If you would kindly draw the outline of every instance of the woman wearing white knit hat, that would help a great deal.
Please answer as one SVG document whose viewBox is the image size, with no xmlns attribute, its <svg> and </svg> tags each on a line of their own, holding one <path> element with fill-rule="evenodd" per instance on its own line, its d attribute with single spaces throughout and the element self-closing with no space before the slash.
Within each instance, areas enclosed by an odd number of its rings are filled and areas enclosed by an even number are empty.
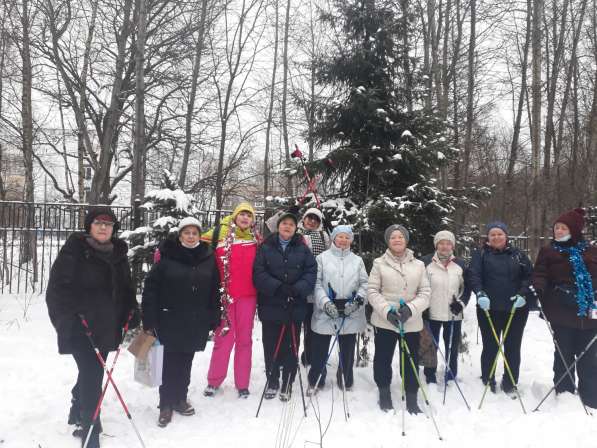
<svg viewBox="0 0 597 448">
<path fill-rule="evenodd" d="M 434 341 L 439 341 L 440 331 L 443 327 L 444 352 L 449 362 L 450 369 L 445 371 L 445 382 L 452 380 L 457 375 L 458 363 L 458 352 L 461 334 L 461 327 L 463 316 L 463 309 L 469 301 L 471 289 L 469 284 L 465 261 L 454 256 L 456 242 L 454 234 L 447 230 L 441 230 L 434 237 L 435 252 L 421 258 L 425 265 L 431 288 L 431 296 L 429 309 L 425 312 Z M 436 383 L 436 368 L 425 366 L 424 371 L 427 383 Z"/>
</svg>

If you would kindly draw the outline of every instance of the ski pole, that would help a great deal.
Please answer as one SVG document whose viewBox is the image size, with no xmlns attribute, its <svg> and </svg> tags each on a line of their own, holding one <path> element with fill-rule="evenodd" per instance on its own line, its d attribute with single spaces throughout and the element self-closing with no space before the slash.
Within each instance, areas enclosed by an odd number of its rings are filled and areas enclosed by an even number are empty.
<svg viewBox="0 0 597 448">
<path fill-rule="evenodd" d="M 344 374 L 344 370 L 342 358 L 342 352 L 340 342 L 338 342 L 338 347 L 339 367 L 342 379 L 343 379 L 342 395 L 343 401 L 343 408 L 346 422 L 350 417 L 350 413 L 346 399 L 345 393 L 346 383 L 346 378 Z M 338 341 L 341 330 L 343 326 L 346 319 L 346 314 L 342 318 L 341 326 L 336 332 L 336 338 Z M 336 326 L 334 322 L 334 327 L 336 330 Z"/>
<path fill-rule="evenodd" d="M 597 335 L 595 335 L 590 341 L 582 352 L 577 356 L 575 360 L 566 370 L 566 371 L 559 379 L 546 395 L 539 403 L 533 411 L 534 412 L 538 411 L 540 407 L 543 403 L 551 394 L 564 379 L 569 372 L 575 367 L 583 357 L 589 350 L 593 344 L 597 339 Z"/>
<path fill-rule="evenodd" d="M 258 407 L 256 414 L 256 418 L 258 418 L 259 414 L 264 398 L 267 388 L 269 385 L 271 380 L 271 376 L 276 365 L 277 358 L 279 353 L 281 342 L 285 332 L 286 328 L 286 324 L 283 324 L 280 330 L 274 352 L 271 366 L 269 371 L 266 375 L 266 382 L 263 389 Z"/>
<path fill-rule="evenodd" d="M 449 371 L 453 379 L 456 379 L 452 372 L 450 366 L 452 351 L 453 338 L 454 324 L 454 316 L 452 315 L 450 326 L 449 342 L 448 347 L 447 359 L 445 360 L 446 364 L 444 379 L 445 379 L 444 385 L 443 400 L 443 405 L 445 405 L 448 381 L 446 379 Z"/>
<path fill-rule="evenodd" d="M 112 377 L 112 370 L 109 370 L 104 359 L 94 341 L 92 335 L 89 325 L 83 314 L 79 314 L 79 317 L 85 329 L 85 333 L 95 353 L 98 360 L 107 376 L 107 382 L 111 383 L 124 411 L 136 434 L 142 447 L 145 448 L 145 445 L 132 416 L 119 390 Z M 86 448 L 91 432 L 88 432 L 84 446 Z M 128 323 L 132 317 L 132 310 L 129 314 L 129 319 L 127 322 L 127 330 L 128 328 Z M 103 395 L 99 398 L 103 400 Z M 122 341 L 119 345 L 119 349 L 122 343 Z"/>
<path fill-rule="evenodd" d="M 538 294 L 535 288 L 530 284 L 529 289 L 534 296 L 541 316 L 545 322 L 552 338 L 555 347 L 559 355 L 563 365 L 567 370 L 568 376 L 570 379 L 575 392 L 577 390 L 574 378 L 570 369 L 568 369 L 568 365 L 566 361 L 560 346 L 556 338 L 555 333 L 552 327 L 545 314 L 541 303 L 539 299 Z M 579 395 L 579 399 L 582 405 L 584 410 L 587 415 L 591 415 L 593 414 L 589 411 Z"/>
<path fill-rule="evenodd" d="M 409 362 L 418 385 L 421 390 L 426 405 L 429 409 L 429 413 L 434 426 L 440 441 L 443 440 L 436 422 L 435 418 L 433 414 L 433 409 L 429 401 L 426 393 L 422 383 L 418 374 L 417 368 L 415 365 L 413 356 L 405 339 L 404 324 L 400 321 L 399 331 L 400 329 L 401 342 L 401 346 L 408 356 Z M 406 306 L 406 302 L 401 298 L 400 303 L 401 306 Z M 404 376 L 403 378 L 403 384 L 404 382 Z"/>
<path fill-rule="evenodd" d="M 296 361 L 296 367 L 298 372 L 300 389 L 301 391 L 301 395 L 304 411 L 304 416 L 307 417 L 307 408 L 306 404 L 304 391 L 300 366 L 298 355 L 298 346 L 296 336 L 296 325 L 294 321 L 291 321 L 291 339 L 292 347 Z"/>
<path fill-rule="evenodd" d="M 483 310 L 490 325 L 491 330 L 495 340 L 498 345 L 498 354 L 501 354 L 504 360 L 504 364 L 517 396 L 519 400 L 524 413 L 526 414 L 526 410 L 523 402 L 519 392 L 512 372 L 504 352 L 503 348 L 488 310 Z M 504 342 L 507 335 L 506 331 L 509 330 L 509 326 L 513 318 L 516 308 L 514 304 L 510 312 L 510 317 L 504 333 Z M 497 354 L 494 363 L 494 372 L 497 365 Z M 482 404 L 481 401 L 480 408 Z M 488 383 L 489 385 L 489 378 Z"/>
<path fill-rule="evenodd" d="M 471 409 L 461 389 L 457 379 L 450 367 L 449 369 L 449 364 L 446 360 L 446 358 L 443 353 L 439 344 L 439 341 L 434 338 L 432 331 L 431 333 L 431 329 L 428 324 L 428 329 L 431 335 L 432 339 L 442 358 L 448 367 L 450 373 L 451 373 L 452 377 L 454 380 L 458 390 L 464 401 L 469 411 L 471 410 Z"/>
</svg>

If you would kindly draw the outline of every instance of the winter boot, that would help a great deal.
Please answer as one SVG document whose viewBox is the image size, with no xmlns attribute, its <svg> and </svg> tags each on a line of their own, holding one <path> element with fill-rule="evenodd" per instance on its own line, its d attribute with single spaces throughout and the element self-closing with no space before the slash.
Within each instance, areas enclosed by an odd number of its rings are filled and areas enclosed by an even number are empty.
<svg viewBox="0 0 597 448">
<path fill-rule="evenodd" d="M 86 430 L 81 426 L 79 425 L 74 431 L 73 429 L 72 435 L 75 437 L 82 438 L 86 437 L 88 428 Z M 101 425 L 101 420 L 98 416 L 98 420 L 97 418 L 94 428 L 94 431 L 98 431 L 96 432 L 101 433 L 103 432 L 102 423 Z"/>
<path fill-rule="evenodd" d="M 101 428 L 96 424 L 93 428 L 89 437 L 89 441 L 86 448 L 100 448 L 99 438 L 100 430 Z M 84 448 L 85 446 L 86 439 L 88 435 L 90 424 L 91 423 L 87 422 L 81 428 L 82 433 L 81 440 L 81 447 Z"/>
<path fill-rule="evenodd" d="M 277 382 L 270 382 L 267 387 L 264 394 L 264 398 L 267 400 L 271 400 L 271 399 L 275 398 L 278 393 L 279 387 L 279 383 Z"/>
<path fill-rule="evenodd" d="M 243 399 L 247 399 L 248 398 L 250 394 L 249 389 L 239 389 L 238 392 L 238 397 Z"/>
<path fill-rule="evenodd" d="M 491 391 L 491 392 L 495 394 L 497 390 L 495 379 L 491 379 L 490 381 L 489 379 L 489 387 Z M 486 387 L 487 384 L 487 381 L 484 381 L 483 379 L 483 383 Z"/>
<path fill-rule="evenodd" d="M 287 385 L 287 386 L 283 388 L 279 395 L 280 401 L 285 402 L 291 401 L 290 400 L 292 395 L 292 385 Z"/>
<path fill-rule="evenodd" d="M 160 412 L 158 422 L 158 426 L 163 428 L 164 427 L 165 427 L 171 422 L 173 414 L 173 411 L 172 407 L 168 406 L 163 406 L 160 408 Z"/>
<path fill-rule="evenodd" d="M 219 388 L 215 386 L 208 385 L 205 389 L 203 393 L 204 396 L 209 397 L 214 397 Z"/>
<path fill-rule="evenodd" d="M 425 372 L 426 382 L 427 384 L 436 383 L 437 383 L 436 374 L 435 372 Z"/>
<path fill-rule="evenodd" d="M 178 413 L 184 416 L 190 416 L 195 414 L 195 410 L 193 406 L 185 399 L 183 399 L 173 406 L 172 409 Z"/>
<path fill-rule="evenodd" d="M 407 392 L 406 395 L 406 405 L 407 411 L 411 414 L 415 415 L 420 413 L 422 412 L 418 405 L 417 400 L 417 393 L 415 392 Z"/>
<path fill-rule="evenodd" d="M 381 410 L 385 412 L 387 412 L 393 409 L 393 407 L 390 389 L 389 387 L 380 387 L 379 390 L 379 405 Z"/>
</svg>

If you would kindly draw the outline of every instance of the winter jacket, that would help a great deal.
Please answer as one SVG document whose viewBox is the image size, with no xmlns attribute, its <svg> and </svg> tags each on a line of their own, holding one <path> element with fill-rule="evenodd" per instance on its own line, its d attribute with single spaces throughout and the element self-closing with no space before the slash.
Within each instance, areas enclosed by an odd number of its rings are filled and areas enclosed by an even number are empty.
<svg viewBox="0 0 597 448">
<path fill-rule="evenodd" d="M 250 229 L 242 230 L 236 226 L 234 237 L 230 249 L 230 254 L 228 264 L 228 270 L 229 282 L 227 286 L 229 295 L 234 298 L 251 297 L 255 297 L 257 293 L 253 283 L 252 275 L 253 271 L 253 265 L 257 249 L 257 241 Z M 215 251 L 221 282 L 224 283 L 224 260 L 226 257 L 226 240 L 230 231 L 230 222 L 233 216 L 231 215 L 224 218 L 220 224 L 217 246 Z M 214 229 L 211 229 L 202 235 L 201 240 L 211 245 Z"/>
<path fill-rule="evenodd" d="M 131 277 L 127 254 L 127 244 L 120 239 L 112 238 L 113 252 L 109 254 L 101 253 L 90 246 L 86 239 L 88 235 L 78 232 L 71 235 L 61 249 L 51 269 L 46 295 L 46 300 L 50 319 L 57 332 L 59 353 L 67 354 L 91 348 L 78 315 L 82 314 L 87 320 L 94 342 L 99 350 L 103 352 L 116 350 L 122 338 L 122 328 L 131 310 L 137 310 L 136 292 Z M 135 327 L 138 323 L 129 326 Z"/>
<path fill-rule="evenodd" d="M 318 228 L 312 231 L 306 229 L 303 224 L 303 221 L 301 220 L 298 225 L 298 233 L 303 235 L 305 242 L 309 248 L 313 253 L 313 245 L 312 240 L 311 233 L 316 232 L 320 235 L 324 243 L 326 250 L 330 248 L 331 243 L 330 236 L 324 228 L 323 223 L 323 214 L 319 209 L 315 208 L 311 208 L 306 210 L 302 217 L 310 214 L 315 215 L 319 217 L 320 221 Z M 315 257 L 319 255 L 319 253 L 314 253 Z"/>
<path fill-rule="evenodd" d="M 253 269 L 253 280 L 258 293 L 258 316 L 263 321 L 287 322 L 289 318 L 296 322 L 304 320 L 307 312 L 307 296 L 313 292 L 317 275 L 317 264 L 309 248 L 305 245 L 301 236 L 296 234 L 292 238 L 284 251 L 280 245 L 277 232 L 267 237 L 263 244 L 258 248 Z M 296 293 L 292 305 L 292 315 L 290 315 L 290 305 L 286 296 L 278 289 L 283 283 L 294 286 Z"/>
<path fill-rule="evenodd" d="M 450 305 L 455 298 L 464 308 L 468 304 L 471 292 L 468 272 L 464 260 L 453 256 L 447 265 L 440 261 L 436 253 L 423 256 L 421 259 L 425 265 L 431 288 L 431 293 L 429 309 L 429 319 L 439 321 L 449 321 L 454 317 L 454 320 L 463 320 L 463 313 L 453 315 L 450 309 Z"/>
<path fill-rule="evenodd" d="M 477 296 L 483 290 L 491 300 L 491 310 L 504 311 L 510 311 L 512 306 L 511 296 L 519 294 L 527 297 L 527 304 L 524 309 L 534 302 L 534 298 L 528 293 L 528 287 L 530 283 L 532 271 L 532 266 L 528 257 L 518 249 L 507 245 L 503 250 L 496 250 L 485 244 L 484 248 L 473 251 L 470 269 L 471 287 Z"/>
<path fill-rule="evenodd" d="M 367 285 L 368 277 L 363 260 L 348 249 L 342 250 L 333 244 L 329 249 L 317 256 L 317 279 L 314 293 L 315 305 L 311 325 L 312 330 L 317 333 L 331 335 L 336 333 L 334 325 L 339 328 L 343 318 L 332 320 L 324 311 L 324 306 L 330 299 L 329 285 L 336 294 L 335 300 L 349 299 L 353 297 L 353 293 L 365 300 L 367 295 Z M 358 310 L 346 317 L 340 334 L 353 334 L 366 331 L 365 302 Z"/>
<path fill-rule="evenodd" d="M 159 263 L 153 266 L 145 279 L 142 302 L 144 328 L 155 330 L 166 351 L 187 353 L 204 350 L 209 331 L 216 328 L 220 319 L 219 286 L 219 276 L 214 254 L 210 247 L 203 243 L 193 249 L 184 248 L 178 240 L 167 240 L 160 246 L 161 258 Z"/>
<path fill-rule="evenodd" d="M 403 259 L 399 260 L 388 250 L 380 257 L 375 259 L 369 276 L 367 297 L 374 310 L 370 322 L 376 327 L 393 330 L 399 333 L 399 329 L 387 321 L 387 314 L 393 304 L 398 310 L 400 306 L 400 299 L 404 299 L 413 314 L 404 325 L 405 332 L 417 332 L 423 329 L 422 313 L 429 305 L 431 291 L 424 263 L 414 257 L 412 250 L 406 248 L 406 253 Z"/>
<path fill-rule="evenodd" d="M 537 292 L 546 316 L 551 323 L 562 326 L 580 329 L 597 329 L 597 320 L 577 316 L 577 310 L 562 303 L 560 298 L 554 288 L 557 285 L 575 285 L 575 280 L 572 267 L 567 254 L 561 253 L 551 244 L 540 249 L 535 265 L 532 278 L 532 283 Z M 594 289 L 597 289 L 597 247 L 591 246 L 584 251 L 583 258 L 588 271 L 591 276 Z"/>
</svg>

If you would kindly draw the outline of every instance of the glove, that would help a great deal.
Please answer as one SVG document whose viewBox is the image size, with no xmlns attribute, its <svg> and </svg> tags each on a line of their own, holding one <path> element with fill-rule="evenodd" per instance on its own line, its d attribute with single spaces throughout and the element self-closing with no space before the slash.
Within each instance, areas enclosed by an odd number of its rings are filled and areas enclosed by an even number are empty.
<svg viewBox="0 0 597 448">
<path fill-rule="evenodd" d="M 337 308 L 333 302 L 331 301 L 327 301 L 324 305 L 324 312 L 332 319 L 336 319 L 339 317 L 339 313 Z"/>
<path fill-rule="evenodd" d="M 513 303 L 514 301 L 513 306 L 516 308 L 520 308 L 526 305 L 526 301 L 524 297 L 519 294 L 515 294 L 517 295 L 511 297 L 510 299 Z"/>
<path fill-rule="evenodd" d="M 451 304 L 450 302 L 450 309 L 453 315 L 459 315 L 463 310 L 463 305 L 458 301 L 454 300 Z"/>
<path fill-rule="evenodd" d="M 428 308 L 424 310 L 422 314 L 422 318 L 427 321 L 430 320 L 429 309 L 430 308 Z"/>
<path fill-rule="evenodd" d="M 490 308 L 490 300 L 488 296 L 483 292 L 480 292 L 477 297 L 477 303 L 480 308 L 484 311 L 488 311 Z"/>
<path fill-rule="evenodd" d="M 391 306 L 391 307 L 387 314 L 387 319 L 390 323 L 396 327 L 400 327 L 400 323 L 401 323 L 399 314 L 394 306 Z"/>
<path fill-rule="evenodd" d="M 276 293 L 278 294 L 276 295 L 281 295 L 285 298 L 294 298 L 296 294 L 295 293 L 295 289 L 292 285 L 284 283 L 282 283 L 277 289 Z"/>
<path fill-rule="evenodd" d="M 399 319 L 402 324 L 403 324 L 412 316 L 412 312 L 409 307 L 405 304 L 402 304 L 398 312 L 399 314 Z"/>
<path fill-rule="evenodd" d="M 347 316 L 351 315 L 353 313 L 359 309 L 362 303 L 362 299 L 360 300 L 356 300 L 359 299 L 358 297 L 354 299 L 349 301 L 348 301 L 344 308 L 344 315 Z"/>
</svg>

